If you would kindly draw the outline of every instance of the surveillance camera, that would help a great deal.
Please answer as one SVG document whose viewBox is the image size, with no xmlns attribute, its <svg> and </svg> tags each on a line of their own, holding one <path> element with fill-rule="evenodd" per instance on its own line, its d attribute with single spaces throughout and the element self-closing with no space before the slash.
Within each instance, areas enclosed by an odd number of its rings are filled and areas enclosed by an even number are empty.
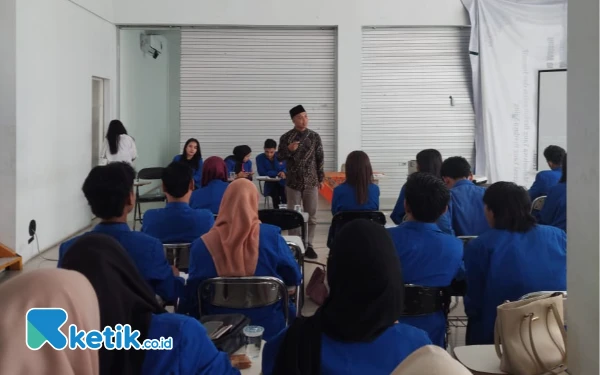
<svg viewBox="0 0 600 375">
<path fill-rule="evenodd" d="M 156 59 L 157 59 L 160 54 L 160 52 L 156 50 L 153 50 L 152 55 L 153 58 Z"/>
</svg>

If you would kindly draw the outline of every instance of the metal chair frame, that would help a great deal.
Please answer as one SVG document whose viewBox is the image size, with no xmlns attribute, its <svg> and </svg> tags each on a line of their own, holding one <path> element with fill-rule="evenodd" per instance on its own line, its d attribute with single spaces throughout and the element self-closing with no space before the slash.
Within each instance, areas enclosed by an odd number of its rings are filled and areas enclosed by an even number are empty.
<svg viewBox="0 0 600 375">
<path fill-rule="evenodd" d="M 279 279 L 274 277 L 256 276 L 250 276 L 246 277 L 218 277 L 205 280 L 199 286 L 197 291 L 200 317 L 203 315 L 202 307 L 207 298 L 206 294 L 211 293 L 209 289 L 212 285 L 220 284 L 226 286 L 234 287 L 241 286 L 246 287 L 246 300 L 240 303 L 231 302 L 231 304 L 219 305 L 218 307 L 237 309 L 259 308 L 260 307 L 270 306 L 281 301 L 283 302 L 283 312 L 287 326 L 290 321 L 288 291 L 287 286 Z M 249 304 L 247 286 L 268 286 L 277 288 L 278 296 L 276 300 L 265 303 L 261 301 Z M 211 303 L 205 303 L 214 306 L 218 306 Z M 211 298 L 212 296 L 207 296 Z"/>
</svg>

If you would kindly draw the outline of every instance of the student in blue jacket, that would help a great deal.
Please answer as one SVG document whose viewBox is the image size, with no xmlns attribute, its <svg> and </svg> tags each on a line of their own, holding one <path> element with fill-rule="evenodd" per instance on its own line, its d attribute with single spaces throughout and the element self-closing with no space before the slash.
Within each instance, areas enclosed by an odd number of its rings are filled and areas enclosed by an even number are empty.
<svg viewBox="0 0 600 375">
<path fill-rule="evenodd" d="M 438 150 L 434 149 L 426 149 L 421 151 L 416 155 L 417 171 L 431 174 L 441 179 L 442 154 Z M 401 189 L 400 194 L 392 213 L 390 217 L 394 223 L 398 225 L 401 224 L 406 213 L 404 208 L 405 194 L 405 184 Z M 437 224 L 441 231 L 448 234 L 454 235 L 449 212 L 446 212 L 438 219 Z"/>
<path fill-rule="evenodd" d="M 389 234 L 384 227 L 364 219 L 357 219 L 344 226 L 334 244 L 327 261 L 327 276 L 330 292 L 325 302 L 312 317 L 296 319 L 291 326 L 266 343 L 263 353 L 262 370 L 264 375 L 296 374 L 301 375 L 317 374 L 330 375 L 388 375 L 409 355 L 421 347 L 432 343 L 426 333 L 419 329 L 397 321 L 403 311 L 404 287 L 401 265 Z"/>
<path fill-rule="evenodd" d="M 214 217 L 211 211 L 204 209 L 192 209 L 189 204 L 194 185 L 193 176 L 193 170 L 183 163 L 179 162 L 174 162 L 162 170 L 162 187 L 167 199 L 166 207 L 161 209 L 152 209 L 145 212 L 143 223 L 142 232 L 160 240 L 163 244 L 174 243 L 190 243 L 209 231 L 214 223 Z"/>
<path fill-rule="evenodd" d="M 464 259 L 466 272 L 467 292 L 465 299 L 465 309 L 469 320 L 467 334 L 467 345 L 494 344 L 494 328 L 497 306 L 508 300 L 513 302 L 526 294 L 539 291 L 566 291 L 566 233 L 558 228 L 536 224 L 535 218 L 530 214 L 531 203 L 527 190 L 510 182 L 498 182 L 489 187 L 484 195 L 485 215 L 492 229 L 480 235 L 466 246 Z"/>
<path fill-rule="evenodd" d="M 393 241 L 403 268 L 404 283 L 428 287 L 448 287 L 456 276 L 462 271 L 463 257 L 463 242 L 451 235 L 443 233 L 436 224 L 439 217 L 445 213 L 450 199 L 450 192 L 441 179 L 427 173 L 418 172 L 410 176 L 405 186 L 406 195 L 405 208 L 408 218 L 400 226 L 388 229 Z M 403 323 L 410 324 L 427 332 L 433 343 L 441 347 L 445 347 L 446 317 L 442 310 L 436 313 L 417 317 L 406 317 L 399 320 Z"/>
<path fill-rule="evenodd" d="M 226 353 L 219 352 L 210 340 L 204 327 L 194 318 L 166 312 L 157 302 L 153 292 L 147 285 L 125 250 L 110 236 L 93 233 L 79 237 L 64 258 L 64 268 L 76 271 L 84 275 L 92 285 L 99 303 L 101 327 L 115 327 L 126 324 L 130 326 L 132 331 L 139 331 L 138 343 L 142 344 L 146 340 L 171 340 L 170 350 L 109 350 L 104 347 L 99 350 L 100 374 L 122 375 L 137 374 L 148 375 L 179 374 L 210 375 L 214 374 L 239 375 L 239 371 L 233 368 Z"/>
<path fill-rule="evenodd" d="M 369 157 L 364 151 L 353 151 L 347 156 L 346 163 L 346 181 L 336 187 L 333 192 L 331 213 L 334 215 L 342 211 L 378 211 L 380 191 L 379 187 L 373 183 L 373 172 Z"/>
<path fill-rule="evenodd" d="M 490 229 L 483 210 L 483 197 L 486 190 L 482 187 L 476 186 L 472 181 L 473 177 L 470 165 L 467 160 L 462 157 L 452 157 L 445 160 L 442 165 L 441 171 L 441 175 L 445 183 L 451 190 L 451 201 L 448 210 L 454 232 L 458 236 L 477 236 Z"/>
<path fill-rule="evenodd" d="M 173 162 L 179 161 L 186 164 L 193 170 L 194 182 L 194 189 L 197 189 L 200 185 L 203 167 L 203 161 L 199 142 L 195 138 L 191 138 L 186 141 L 184 146 L 182 154 L 174 156 Z"/>
<path fill-rule="evenodd" d="M 118 241 L 125 249 L 150 287 L 164 300 L 172 303 L 184 294 L 184 279 L 175 276 L 179 272 L 170 266 L 167 261 L 162 244 L 159 240 L 143 233 L 132 231 L 127 223 L 127 216 L 135 206 L 135 194 L 133 190 L 133 183 L 135 176 L 135 172 L 131 166 L 125 163 L 112 163 L 105 166 L 98 166 L 92 169 L 85 181 L 82 189 L 94 215 L 102 220 L 91 232 L 110 235 Z M 62 260 L 77 237 L 60 244 L 58 266 L 62 268 Z"/>
<path fill-rule="evenodd" d="M 551 188 L 545 200 L 544 205 L 540 213 L 540 223 L 556 227 L 566 231 L 567 209 L 567 156 L 565 155 L 563 159 L 562 174 L 558 184 Z"/>
<path fill-rule="evenodd" d="M 225 160 L 228 170 L 228 175 L 232 172 L 236 174 L 236 178 L 246 178 L 251 180 L 254 173 L 252 170 L 252 161 L 250 160 L 252 151 L 250 147 L 246 145 L 236 146 L 233 150 L 233 155 L 228 156 Z"/>
<path fill-rule="evenodd" d="M 291 287 L 299 285 L 301 280 L 300 269 L 283 237 L 278 227 L 260 223 L 258 216 L 258 204 L 259 196 L 256 186 L 247 179 L 241 178 L 231 183 L 224 195 L 219 214 L 214 227 L 207 233 L 193 243 L 191 249 L 189 275 L 187 286 L 186 300 L 181 303 L 181 311 L 197 317 L 199 313 L 197 290 L 202 281 L 210 278 L 224 276 L 240 277 L 245 276 L 269 276 L 278 278 Z M 202 307 L 205 314 L 217 314 L 235 312 L 242 313 L 250 318 L 253 324 L 265 327 L 264 337 L 266 341 L 286 327 L 282 305 L 278 304 L 261 308 L 242 310 L 232 310 L 207 306 Z M 295 316 L 295 309 L 291 305 L 290 312 L 291 319 Z"/>
<path fill-rule="evenodd" d="M 567 152 L 559 146 L 551 145 L 544 150 L 544 156 L 548 164 L 548 166 L 552 169 L 538 172 L 535 180 L 529 191 L 530 198 L 532 201 L 538 197 L 547 195 L 552 187 L 558 183 L 561 177 L 561 168 L 563 164 L 563 159 Z"/>
<path fill-rule="evenodd" d="M 353 151 L 347 157 L 345 165 L 346 167 L 346 181 L 334 188 L 332 200 L 331 211 L 333 216 L 340 212 L 347 211 L 379 211 L 380 187 L 373 183 L 373 173 L 371 164 L 368 155 L 362 151 Z M 336 235 L 334 226 L 330 226 L 327 242 L 328 247 L 332 247 L 332 241 Z"/>
<path fill-rule="evenodd" d="M 264 144 L 264 153 L 257 156 L 256 161 L 257 169 L 259 176 L 278 177 L 282 179 L 278 182 L 266 182 L 264 185 L 264 196 L 272 199 L 274 208 L 278 208 L 280 204 L 286 204 L 287 201 L 285 193 L 286 163 L 284 160 L 279 160 L 276 152 L 277 144 L 275 140 L 271 139 L 267 139 Z"/>
<path fill-rule="evenodd" d="M 229 184 L 227 167 L 224 161 L 220 157 L 212 156 L 207 159 L 204 165 L 202 178 L 200 188 L 192 193 L 190 200 L 190 206 L 195 209 L 209 209 L 214 215 L 218 214 L 222 198 Z"/>
</svg>

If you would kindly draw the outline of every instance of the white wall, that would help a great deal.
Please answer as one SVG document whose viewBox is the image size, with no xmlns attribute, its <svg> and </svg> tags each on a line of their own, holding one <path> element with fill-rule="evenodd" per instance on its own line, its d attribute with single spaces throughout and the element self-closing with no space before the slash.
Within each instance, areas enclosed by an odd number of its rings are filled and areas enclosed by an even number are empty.
<svg viewBox="0 0 600 375">
<path fill-rule="evenodd" d="M 164 39 L 166 48 L 162 54 L 156 59 L 142 52 L 140 45 L 140 35 L 145 31 L 141 30 L 120 30 L 120 117 L 127 129 L 129 134 L 135 138 L 139 156 L 135 163 L 137 171 L 147 167 L 165 166 L 171 161 L 174 155 L 179 152 L 179 83 L 180 35 L 178 31 L 153 31 L 153 33 L 161 33 Z"/>
<path fill-rule="evenodd" d="M 337 160 L 340 165 L 350 151 L 361 148 L 361 39 L 363 26 L 469 25 L 469 20 L 460 0 L 308 0 L 300 2 L 289 0 L 170 0 L 120 0 L 115 2 L 115 19 L 117 24 L 172 25 L 263 25 L 272 26 L 289 25 L 312 26 L 338 26 L 338 149 Z"/>
<path fill-rule="evenodd" d="M 0 243 L 14 249 L 16 241 L 16 226 L 15 222 L 16 210 L 15 196 L 16 192 L 16 84 L 16 0 L 1 0 L 0 5 L 0 32 L 3 52 L 0 68 L 0 187 L 2 192 L 0 196 Z"/>
<path fill-rule="evenodd" d="M 114 5 L 113 7 L 114 0 L 65 0 L 70 1 L 75 4 L 80 6 L 102 18 L 103 18 L 112 23 L 114 23 Z"/>
<path fill-rule="evenodd" d="M 600 102 L 599 25 L 600 2 L 596 0 L 578 0 L 569 2 L 568 21 L 568 39 L 567 108 L 568 178 L 567 186 L 568 257 L 568 348 L 570 373 L 579 375 L 600 374 L 599 356 L 600 344 L 599 309 L 599 294 L 600 204 L 599 197 L 600 185 L 599 164 L 600 130 Z"/>
<path fill-rule="evenodd" d="M 83 8 L 67 0 L 31 0 L 17 2 L 17 81 L 16 188 L 16 249 L 27 260 L 37 251 L 33 244 L 27 245 L 29 220 L 37 220 L 40 246 L 43 250 L 91 224 L 89 210 L 80 188 L 90 169 L 92 134 L 91 124 L 92 86 L 92 76 L 110 79 L 111 86 L 109 109 L 115 109 L 116 69 L 116 29 L 114 25 L 92 14 Z M 111 0 L 95 0 L 93 4 L 111 4 Z"/>
</svg>

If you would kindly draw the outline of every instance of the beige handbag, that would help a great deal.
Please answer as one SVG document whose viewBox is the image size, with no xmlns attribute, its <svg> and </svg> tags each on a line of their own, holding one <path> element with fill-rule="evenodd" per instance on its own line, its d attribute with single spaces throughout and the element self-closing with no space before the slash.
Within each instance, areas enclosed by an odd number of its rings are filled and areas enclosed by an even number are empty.
<svg viewBox="0 0 600 375">
<path fill-rule="evenodd" d="M 527 375 L 560 374 L 565 373 L 567 361 L 566 344 L 566 334 L 563 317 L 563 299 L 562 294 L 556 293 L 514 302 L 509 302 L 498 306 L 495 330 L 495 346 L 497 354 L 501 361 L 501 370 L 514 375 Z"/>
</svg>

